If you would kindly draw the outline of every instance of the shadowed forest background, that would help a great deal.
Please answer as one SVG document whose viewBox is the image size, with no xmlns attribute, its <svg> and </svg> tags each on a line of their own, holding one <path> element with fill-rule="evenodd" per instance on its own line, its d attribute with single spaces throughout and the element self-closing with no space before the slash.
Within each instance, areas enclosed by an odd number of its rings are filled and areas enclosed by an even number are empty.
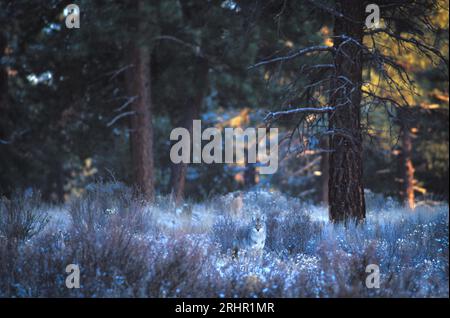
<svg viewBox="0 0 450 318">
<path fill-rule="evenodd" d="M 66 18 L 73 13 L 65 9 L 72 1 L 0 0 L 0 241 L 0 297 L 448 297 L 449 99 L 448 64 L 449 0 L 375 1 L 380 10 L 380 25 L 373 27 L 366 26 L 368 0 L 192 0 L 74 1 L 80 9 L 80 28 L 66 28 Z M 213 164 L 172 164 L 170 132 L 179 126 L 191 131 L 193 119 L 202 119 L 202 128 L 279 128 L 279 169 L 274 175 L 259 174 L 261 163 Z M 264 215 L 263 240 L 257 256 L 244 254 L 233 254 L 237 232 L 252 229 L 255 214 Z M 67 264 L 81 264 L 82 289 L 68 289 L 65 284 Z M 368 289 L 365 284 L 367 264 L 380 265 L 382 289 Z"/>
<path fill-rule="evenodd" d="M 256 186 L 279 189 L 290 195 L 318 202 L 326 200 L 328 165 L 323 158 L 328 136 L 306 131 L 303 126 L 294 126 L 302 119 L 298 116 L 284 118 L 277 126 L 286 134 L 295 133 L 289 145 L 287 141 L 280 143 L 280 169 L 273 176 L 260 176 L 254 166 L 193 164 L 186 167 L 174 167 L 169 160 L 170 132 L 174 127 L 187 127 L 193 119 L 202 119 L 203 127 L 259 127 L 267 112 L 304 106 L 305 94 L 320 95 L 320 91 L 304 91 L 308 83 L 305 73 L 319 79 L 322 71 L 308 70 L 308 64 L 330 64 L 330 59 L 324 54 L 273 63 L 249 70 L 255 63 L 275 57 L 288 55 L 306 46 L 333 44 L 333 15 L 309 1 L 146 1 L 139 7 L 115 1 L 79 1 L 81 12 L 81 29 L 66 29 L 64 22 L 65 1 L 2 1 L 0 11 L 2 26 L 1 43 L 0 193 L 8 196 L 16 189 L 36 188 L 41 191 L 45 200 L 61 202 L 80 194 L 86 185 L 96 180 L 115 180 L 147 188 L 135 178 L 135 173 L 149 177 L 156 193 L 166 194 L 174 191 L 187 198 L 201 200 L 209 196 Z M 402 87 L 405 100 L 396 97 L 402 106 L 408 106 L 406 119 L 398 120 L 399 114 L 393 105 L 384 106 L 362 105 L 364 188 L 396 198 L 405 198 L 405 188 L 412 188 L 417 197 L 448 200 L 448 73 L 439 58 L 427 55 L 407 44 L 400 44 L 380 33 L 375 35 L 382 46 L 407 72 L 414 84 L 414 92 Z M 394 11 L 385 14 L 396 15 L 389 26 L 399 34 L 417 33 L 448 56 L 448 3 L 438 0 L 428 16 L 416 17 L 431 22 L 434 29 L 424 29 Z M 145 105 L 148 109 L 145 125 L 149 130 L 151 153 L 134 156 L 148 156 L 146 163 L 133 158 L 133 104 L 140 93 L 138 72 L 146 78 Z M 382 77 L 373 70 L 364 73 L 373 83 Z M 134 65 L 138 56 L 142 65 Z M 406 128 L 408 137 L 401 138 Z M 384 7 L 380 2 L 382 20 Z M 326 125 L 326 119 L 316 125 Z M 407 180 L 411 170 L 413 180 Z"/>
</svg>

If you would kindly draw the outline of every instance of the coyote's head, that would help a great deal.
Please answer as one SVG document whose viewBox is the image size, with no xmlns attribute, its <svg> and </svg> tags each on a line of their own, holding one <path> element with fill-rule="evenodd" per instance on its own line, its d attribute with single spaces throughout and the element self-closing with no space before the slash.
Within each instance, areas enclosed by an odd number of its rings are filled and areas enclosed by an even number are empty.
<svg viewBox="0 0 450 318">
<path fill-rule="evenodd" d="M 253 221 L 254 227 L 255 228 L 257 232 L 264 231 L 265 229 L 265 216 L 263 215 L 257 215 L 253 217 Z"/>
</svg>

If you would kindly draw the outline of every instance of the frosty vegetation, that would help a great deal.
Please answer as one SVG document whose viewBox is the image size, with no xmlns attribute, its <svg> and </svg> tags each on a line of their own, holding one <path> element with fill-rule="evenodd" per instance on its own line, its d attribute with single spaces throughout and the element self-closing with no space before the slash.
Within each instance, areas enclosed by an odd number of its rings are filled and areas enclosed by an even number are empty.
<svg viewBox="0 0 450 318">
<path fill-rule="evenodd" d="M 326 209 L 283 196 L 278 192 L 257 191 L 242 193 L 242 210 L 236 215 L 233 195 L 213 198 L 201 204 L 186 204 L 178 208 L 166 197 L 158 197 L 154 205 L 148 205 L 129 189 L 121 185 L 105 184 L 90 187 L 83 197 L 61 207 L 45 206 L 33 193 L 17 194 L 11 201 L 0 199 L 0 297 L 431 297 L 449 297 L 448 204 L 422 204 L 413 212 L 400 207 L 395 201 L 368 194 L 368 215 L 365 224 L 355 227 L 329 224 Z M 243 254 L 236 258 L 232 254 L 232 241 L 238 230 L 247 224 L 253 211 L 260 211 L 266 216 L 267 236 L 265 247 L 261 256 Z M 81 289 L 68 289 L 65 284 L 66 275 L 65 269 L 68 264 L 79 264 L 81 272 Z M 367 264 L 379 264 L 381 273 L 380 288 L 368 289 L 365 284 L 367 274 L 365 270 Z"/>
</svg>

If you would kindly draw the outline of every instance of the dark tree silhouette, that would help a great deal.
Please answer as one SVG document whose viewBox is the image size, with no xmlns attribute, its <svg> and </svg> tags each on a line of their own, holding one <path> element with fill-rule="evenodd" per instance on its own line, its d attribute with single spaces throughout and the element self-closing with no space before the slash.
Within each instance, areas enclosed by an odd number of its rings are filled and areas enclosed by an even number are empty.
<svg viewBox="0 0 450 318">
<path fill-rule="evenodd" d="M 130 67 L 127 71 L 126 77 L 129 96 L 131 103 L 131 108 L 132 114 L 130 122 L 131 134 L 131 147 L 133 174 L 135 183 L 147 200 L 152 200 L 154 196 L 154 169 L 152 109 L 150 67 L 151 50 L 149 42 L 140 41 L 140 36 L 135 36 L 130 42 L 126 49 L 129 55 L 129 63 Z M 131 24 L 133 29 L 139 35 L 144 27 L 144 22 L 139 19 L 132 19 Z M 136 5 L 137 10 L 141 9 L 144 5 L 143 1 L 139 1 Z"/>
<path fill-rule="evenodd" d="M 179 126 L 188 129 L 192 137 L 192 128 L 193 120 L 199 119 L 202 105 L 208 86 L 208 76 L 209 64 L 207 59 L 203 57 L 197 56 L 195 66 L 196 64 L 196 92 L 195 96 L 189 98 L 184 108 L 180 110 L 182 113 L 182 118 Z M 187 163 L 179 163 L 177 164 L 172 164 L 170 186 L 171 184 L 172 194 L 177 205 L 183 200 L 185 189 L 185 183 L 187 168 Z"/>
</svg>

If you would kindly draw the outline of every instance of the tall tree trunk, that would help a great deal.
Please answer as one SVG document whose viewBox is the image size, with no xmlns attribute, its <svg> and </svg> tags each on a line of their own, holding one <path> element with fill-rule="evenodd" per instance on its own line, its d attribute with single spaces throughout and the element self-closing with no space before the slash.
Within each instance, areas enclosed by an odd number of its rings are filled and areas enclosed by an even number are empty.
<svg viewBox="0 0 450 318">
<path fill-rule="evenodd" d="M 9 117 L 8 96 L 8 75 L 4 67 L 0 63 L 0 162 L 2 163 L 11 162 L 11 154 L 12 148 L 9 144 L 12 124 Z M 0 195 L 6 194 L 10 194 L 12 183 L 9 176 L 5 172 L 6 168 L 0 167 Z M 1 61 L 7 46 L 7 36 L 0 30 L 0 61 Z"/>
<path fill-rule="evenodd" d="M 361 88 L 363 62 L 362 57 L 362 51 L 358 44 L 341 38 L 335 38 L 334 46 L 336 50 L 335 57 L 336 77 L 332 84 L 334 88 L 331 99 L 331 104 L 337 108 L 329 117 L 329 128 L 333 133 L 330 137 L 330 147 L 332 151 L 330 155 L 329 192 L 329 212 L 330 220 L 334 222 L 347 222 L 351 220 L 360 221 L 365 218 L 365 202 L 362 178 L 363 171 L 362 166 L 362 137 L 360 119 Z M 337 10 L 346 16 L 341 18 L 336 17 L 334 28 L 334 36 L 346 35 L 361 43 L 363 38 L 364 6 L 362 1 L 338 0 L 337 5 Z"/>
<path fill-rule="evenodd" d="M 152 200 L 154 197 L 154 173 L 153 140 L 152 108 L 151 91 L 151 74 L 150 65 L 151 51 L 149 45 L 138 40 L 139 36 L 130 43 L 128 48 L 129 62 L 132 66 L 127 72 L 127 85 L 129 96 L 136 99 L 131 103 L 131 108 L 134 113 L 131 118 L 130 122 L 131 130 L 131 148 L 133 173 L 135 184 L 139 189 L 147 200 Z M 140 31 L 142 27 L 142 22 L 137 19 L 135 29 Z M 139 1 L 138 6 L 140 10 L 143 5 L 143 2 Z"/>
<path fill-rule="evenodd" d="M 415 170 L 412 161 L 412 136 L 410 128 L 406 114 L 404 114 L 405 111 L 400 109 L 399 111 L 400 119 L 399 117 L 400 126 L 401 148 L 401 152 L 399 157 L 400 163 L 400 174 L 401 180 L 400 185 L 401 187 L 400 192 L 400 196 L 402 201 L 405 205 L 411 209 L 415 209 L 415 204 L 414 185 L 415 181 L 414 178 L 414 174 Z"/>
<path fill-rule="evenodd" d="M 193 119 L 199 119 L 201 107 L 208 87 L 208 72 L 209 68 L 207 60 L 197 56 L 196 69 L 196 76 L 195 76 L 197 84 L 196 93 L 194 97 L 190 98 L 186 108 L 182 110 L 184 115 L 180 122 L 180 126 L 188 129 L 192 139 Z M 187 168 L 187 164 L 183 163 L 173 164 L 172 163 L 170 184 L 172 191 L 172 197 L 177 205 L 183 200 L 185 189 L 185 183 Z"/>
<path fill-rule="evenodd" d="M 329 188 L 328 190 L 329 176 L 329 153 L 325 151 L 321 154 L 320 171 L 321 169 L 321 189 L 320 198 L 319 198 L 323 203 L 328 204 L 328 194 Z M 324 149 L 328 149 L 329 148 L 328 144 L 328 140 L 325 139 L 322 144 L 322 148 Z"/>
<path fill-rule="evenodd" d="M 0 122 L 0 139 L 6 140 L 8 136 L 6 134 L 6 118 L 7 104 L 6 106 L 8 91 L 8 76 L 6 70 L 0 65 Z M 2 58 L 4 53 L 7 46 L 7 39 L 5 35 L 0 30 L 0 61 Z"/>
</svg>

